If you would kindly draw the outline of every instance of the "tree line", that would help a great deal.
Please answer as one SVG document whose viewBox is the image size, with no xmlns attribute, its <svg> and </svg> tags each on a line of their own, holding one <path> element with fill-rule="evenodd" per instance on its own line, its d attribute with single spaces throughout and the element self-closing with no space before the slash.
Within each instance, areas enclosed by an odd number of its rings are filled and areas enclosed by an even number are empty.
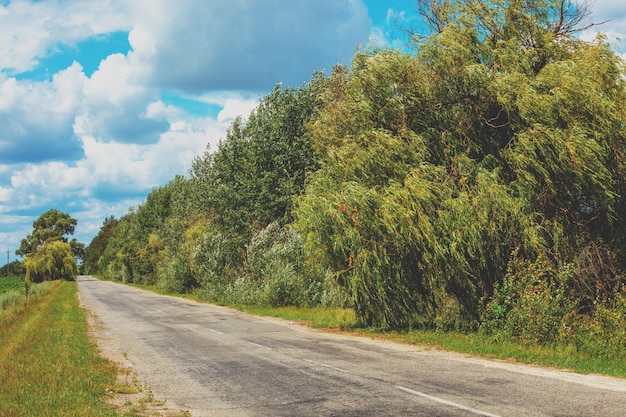
<svg viewBox="0 0 626 417">
<path fill-rule="evenodd" d="M 623 352 L 626 345 L 626 96 L 624 63 L 601 34 L 589 42 L 577 37 L 588 11 L 584 5 L 554 0 L 416 1 L 417 7 L 429 29 L 426 34 L 413 34 L 413 50 L 364 48 L 356 52 L 351 67 L 337 65 L 330 74 L 315 73 L 309 82 L 297 88 L 277 86 L 246 119 L 236 119 L 217 148 L 197 157 L 189 174 L 152 190 L 145 202 L 118 219 L 108 218 L 85 252 L 84 268 L 105 278 L 157 286 L 170 292 L 193 292 L 214 302 L 283 305 L 338 305 L 353 308 L 361 324 L 387 328 L 427 328 L 482 332 L 536 342 L 564 341 L 582 349 L 595 349 L 592 342 Z"/>
</svg>

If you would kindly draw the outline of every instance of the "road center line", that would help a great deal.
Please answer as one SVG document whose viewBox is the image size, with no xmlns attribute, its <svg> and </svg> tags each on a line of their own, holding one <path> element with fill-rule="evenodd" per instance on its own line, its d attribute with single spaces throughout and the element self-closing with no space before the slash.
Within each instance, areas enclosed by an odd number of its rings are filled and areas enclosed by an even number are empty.
<svg viewBox="0 0 626 417">
<path fill-rule="evenodd" d="M 350 373 L 349 371 L 339 368 L 326 364 L 317 362 L 312 360 L 306 359 L 302 359 L 306 362 L 314 364 L 320 366 L 332 369 L 338 371 L 346 373 Z"/>
<path fill-rule="evenodd" d="M 272 350 L 272 348 L 267 346 L 252 342 L 248 342 L 249 344 L 266 349 L 271 350 Z"/>
<path fill-rule="evenodd" d="M 462 410 L 467 411 L 474 414 L 489 417 L 501 417 L 501 416 L 469 407 L 431 395 L 404 387 L 400 386 L 395 386 L 395 388 L 403 391 L 429 400 L 435 402 L 455 408 Z"/>
<path fill-rule="evenodd" d="M 211 328 L 207 329 L 209 331 L 216 334 L 222 335 L 225 334 L 216 330 L 210 329 Z"/>
</svg>

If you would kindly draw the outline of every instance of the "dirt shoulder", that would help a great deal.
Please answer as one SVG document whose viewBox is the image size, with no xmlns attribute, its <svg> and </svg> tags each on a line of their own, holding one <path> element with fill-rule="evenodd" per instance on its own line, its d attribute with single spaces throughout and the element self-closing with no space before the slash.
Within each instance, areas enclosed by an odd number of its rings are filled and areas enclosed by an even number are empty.
<svg viewBox="0 0 626 417">
<path fill-rule="evenodd" d="M 114 333 L 94 314 L 86 307 L 79 290 L 78 297 L 80 305 L 86 311 L 89 328 L 89 335 L 96 344 L 101 356 L 115 363 L 118 369 L 117 384 L 110 392 L 110 396 L 107 402 L 114 407 L 119 414 L 125 416 L 176 417 L 192 417 L 188 411 L 159 399 L 154 396 L 151 389 L 134 370 L 133 364 L 128 358 L 125 352 L 120 349 L 120 342 L 116 341 Z"/>
</svg>

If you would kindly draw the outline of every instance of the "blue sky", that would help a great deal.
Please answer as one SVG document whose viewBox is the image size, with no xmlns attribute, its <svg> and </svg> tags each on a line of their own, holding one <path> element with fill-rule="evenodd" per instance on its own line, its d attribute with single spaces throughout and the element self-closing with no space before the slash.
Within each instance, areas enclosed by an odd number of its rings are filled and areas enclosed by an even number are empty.
<svg viewBox="0 0 626 417">
<path fill-rule="evenodd" d="M 0 252 L 14 254 L 22 238 L 32 231 L 32 222 L 51 207 L 68 213 L 79 221 L 74 237 L 88 245 L 108 215 L 120 217 L 142 202 L 153 187 L 165 184 L 176 175 L 187 173 L 195 156 L 215 147 L 236 115 L 248 115 L 260 98 L 280 82 L 294 87 L 308 81 L 315 70 L 330 70 L 335 63 L 349 63 L 356 48 L 369 42 L 400 46 L 401 33 L 396 24 L 414 24 L 413 0 L 182 0 L 178 1 L 160 0 L 7 0 L 0 2 L 0 158 Z M 594 5 L 595 20 L 613 19 L 601 28 L 614 37 L 626 38 L 626 1 L 597 0 Z M 623 55 L 626 44 L 615 41 Z"/>
</svg>

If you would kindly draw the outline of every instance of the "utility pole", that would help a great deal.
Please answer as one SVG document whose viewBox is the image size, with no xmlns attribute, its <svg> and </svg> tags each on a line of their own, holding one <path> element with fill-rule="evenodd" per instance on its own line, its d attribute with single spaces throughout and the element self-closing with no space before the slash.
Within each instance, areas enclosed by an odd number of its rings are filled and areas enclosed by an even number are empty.
<svg viewBox="0 0 626 417">
<path fill-rule="evenodd" d="M 7 264 L 6 275 L 8 278 L 9 274 L 9 258 L 10 250 L 7 250 Z"/>
</svg>

